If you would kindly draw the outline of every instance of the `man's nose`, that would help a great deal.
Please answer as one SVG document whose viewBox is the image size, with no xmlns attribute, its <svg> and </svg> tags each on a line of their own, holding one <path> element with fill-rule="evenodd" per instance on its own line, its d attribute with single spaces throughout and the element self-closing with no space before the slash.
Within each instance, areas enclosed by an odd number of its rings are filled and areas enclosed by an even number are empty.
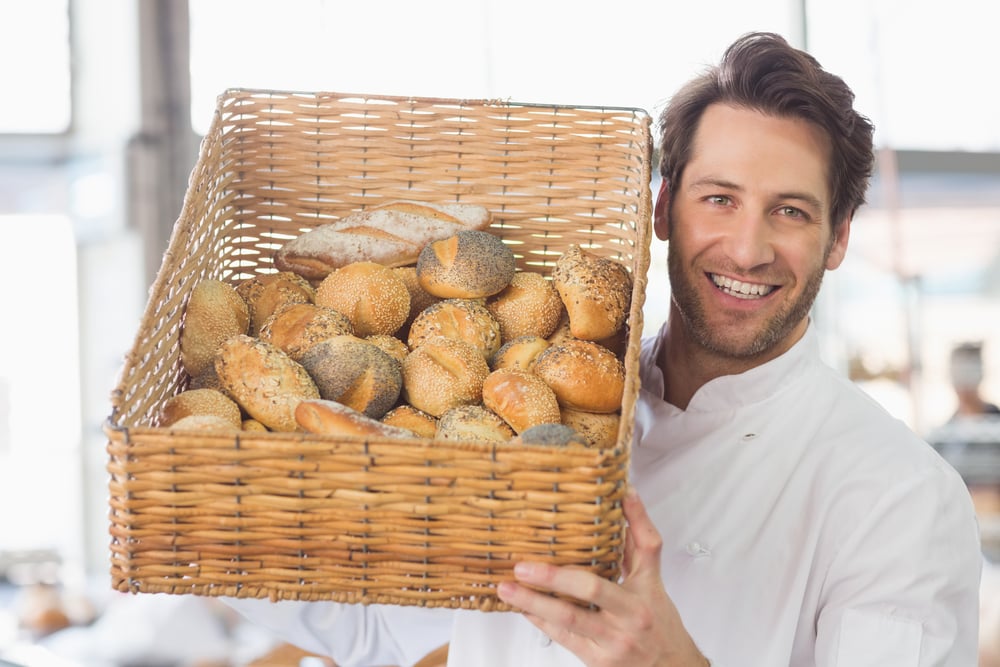
<svg viewBox="0 0 1000 667">
<path fill-rule="evenodd" d="M 754 212 L 744 211 L 740 215 L 734 216 L 726 237 L 726 251 L 728 255 L 739 268 L 748 271 L 760 266 L 773 262 L 775 257 L 774 246 L 774 235 L 775 231 L 766 214 Z"/>
</svg>

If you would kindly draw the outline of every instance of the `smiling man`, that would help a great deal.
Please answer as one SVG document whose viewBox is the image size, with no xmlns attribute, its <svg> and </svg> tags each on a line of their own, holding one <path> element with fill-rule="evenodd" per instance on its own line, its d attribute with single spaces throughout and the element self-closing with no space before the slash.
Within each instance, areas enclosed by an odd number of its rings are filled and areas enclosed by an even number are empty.
<svg viewBox="0 0 1000 667">
<path fill-rule="evenodd" d="M 452 649 L 462 664 L 680 666 L 940 667 L 976 664 L 979 577 L 982 558 L 973 508 L 962 479 L 927 445 L 839 374 L 822 364 L 809 314 L 825 274 L 844 260 L 853 216 L 863 200 L 873 164 L 872 125 L 853 109 L 853 95 L 843 81 L 774 34 L 750 34 L 732 45 L 719 65 L 682 88 L 660 117 L 662 184 L 654 211 L 656 236 L 668 242 L 668 267 L 672 297 L 668 320 L 657 337 L 644 341 L 633 465 L 633 493 L 624 504 L 630 528 L 624 579 L 616 584 L 576 571 L 526 563 L 516 570 L 521 582 L 591 601 L 596 608 L 584 609 L 516 584 L 501 585 L 502 598 L 524 611 L 525 619 L 508 620 L 461 616 Z M 468 662 L 474 653 L 462 638 L 488 634 L 505 640 L 506 662 Z M 541 650 L 524 621 L 555 642 Z M 649 285 L 648 300 L 659 298 L 656 285 Z"/>
</svg>

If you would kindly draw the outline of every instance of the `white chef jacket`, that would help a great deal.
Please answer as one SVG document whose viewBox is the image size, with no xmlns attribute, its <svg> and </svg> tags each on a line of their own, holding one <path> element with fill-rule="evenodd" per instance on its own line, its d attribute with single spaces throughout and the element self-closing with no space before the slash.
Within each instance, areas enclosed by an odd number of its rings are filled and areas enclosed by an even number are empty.
<svg viewBox="0 0 1000 667">
<path fill-rule="evenodd" d="M 849 381 L 822 363 L 813 327 L 783 356 L 742 374 L 717 378 L 699 389 L 684 412 L 663 401 L 663 377 L 655 362 L 662 336 L 645 340 L 641 360 L 642 388 L 637 404 L 632 479 L 663 539 L 662 578 L 694 642 L 716 667 L 946 667 L 976 665 L 981 551 L 973 505 L 962 479 L 936 452 Z M 254 619 L 284 632 L 291 642 L 330 653 L 340 665 L 410 664 L 434 647 L 450 640 L 449 667 L 577 667 L 582 663 L 515 613 L 432 610 L 401 607 L 347 607 L 330 603 L 279 603 L 243 600 L 236 606 Z"/>
</svg>

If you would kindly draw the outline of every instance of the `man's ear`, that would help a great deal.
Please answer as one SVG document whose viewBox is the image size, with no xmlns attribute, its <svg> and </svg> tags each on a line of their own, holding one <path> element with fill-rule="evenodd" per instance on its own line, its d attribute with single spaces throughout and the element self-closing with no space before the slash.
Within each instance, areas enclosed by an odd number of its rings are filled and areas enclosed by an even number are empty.
<svg viewBox="0 0 1000 667">
<path fill-rule="evenodd" d="M 826 270 L 833 270 L 839 267 L 845 257 L 848 245 L 852 220 L 850 216 L 836 228 L 835 232 L 836 236 L 833 241 L 826 260 Z"/>
<path fill-rule="evenodd" d="M 656 235 L 660 240 L 665 241 L 669 239 L 669 227 L 668 222 L 670 203 L 670 195 L 668 181 L 662 178 L 656 201 L 654 205 L 653 214 L 654 231 Z"/>
</svg>

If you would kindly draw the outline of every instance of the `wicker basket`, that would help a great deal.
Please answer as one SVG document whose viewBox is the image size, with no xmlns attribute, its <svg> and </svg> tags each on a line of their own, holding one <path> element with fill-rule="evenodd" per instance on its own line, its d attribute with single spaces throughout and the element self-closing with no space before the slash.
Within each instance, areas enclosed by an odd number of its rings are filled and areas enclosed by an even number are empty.
<svg viewBox="0 0 1000 667">
<path fill-rule="evenodd" d="M 549 106 L 503 102 L 242 90 L 222 94 L 133 346 L 126 356 L 105 428 L 109 441 L 112 586 L 122 591 L 438 606 L 503 610 L 494 589 L 519 559 L 532 559 L 582 567 L 613 579 L 620 574 L 624 524 L 620 502 L 627 479 L 649 245 L 651 141 L 649 115 L 639 109 Z M 211 278 L 236 282 L 271 270 L 274 249 L 307 230 L 361 208 L 396 199 L 481 203 L 493 211 L 495 232 L 513 248 L 520 268 L 546 273 L 571 242 L 624 263 L 634 276 L 621 425 L 616 447 L 598 451 L 580 446 L 553 448 L 421 440 L 351 440 L 297 433 L 196 434 L 149 426 L 163 400 L 185 389 L 188 379 L 180 364 L 178 338 L 187 297 L 200 279 Z"/>
</svg>

